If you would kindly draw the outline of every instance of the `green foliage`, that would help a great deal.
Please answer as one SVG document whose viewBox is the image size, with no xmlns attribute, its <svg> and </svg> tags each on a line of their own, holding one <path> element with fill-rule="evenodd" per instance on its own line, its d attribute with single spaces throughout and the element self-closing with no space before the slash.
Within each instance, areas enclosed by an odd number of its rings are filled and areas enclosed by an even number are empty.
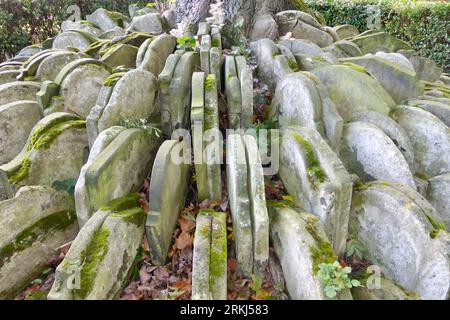
<svg viewBox="0 0 450 320">
<path fill-rule="evenodd" d="M 0 0 L 0 61 L 17 54 L 21 49 L 33 43 L 37 44 L 55 36 L 60 32 L 60 26 L 63 21 L 69 19 L 72 13 L 67 13 L 67 8 L 72 5 L 77 5 L 80 9 L 83 17 L 91 13 L 101 7 L 112 11 L 116 11 L 128 15 L 128 6 L 135 3 L 139 6 L 144 6 L 150 1 L 122 0 L 116 0 L 112 1 L 102 0 L 28 0 Z"/>
<path fill-rule="evenodd" d="M 189 36 L 185 35 L 177 39 L 177 49 L 189 51 L 194 51 L 196 45 L 196 41 L 194 37 L 193 36 Z"/>
<path fill-rule="evenodd" d="M 338 261 L 327 264 L 324 263 L 319 265 L 319 270 L 317 275 L 321 280 L 324 286 L 324 292 L 328 298 L 333 298 L 337 296 L 337 293 L 343 290 L 352 288 L 353 287 L 358 287 L 361 285 L 359 281 L 355 279 L 350 279 L 349 274 L 351 273 L 352 269 L 349 267 L 342 268 Z"/>
<path fill-rule="evenodd" d="M 122 122 L 122 126 L 123 126 L 129 129 L 132 128 L 143 129 L 147 131 L 151 134 L 153 134 L 158 138 L 160 138 L 162 134 L 162 130 L 160 129 L 158 124 L 154 124 L 150 123 L 147 119 L 123 119 Z"/>
<path fill-rule="evenodd" d="M 53 182 L 52 187 L 56 190 L 66 191 L 68 193 L 72 196 L 74 196 L 75 190 L 75 186 L 77 182 L 77 179 L 68 179 L 66 180 Z"/>
<path fill-rule="evenodd" d="M 364 258 L 364 254 L 366 251 L 366 249 L 362 243 L 358 240 L 352 239 L 347 242 L 346 249 L 346 255 L 347 257 L 356 256 L 359 260 L 363 260 Z"/>
<path fill-rule="evenodd" d="M 435 61 L 448 72 L 450 71 L 450 45 L 448 39 L 448 35 L 450 16 L 450 2 L 440 1 L 398 0 L 358 0 L 322 0 L 320 1 L 306 0 L 306 3 L 312 8 L 322 13 L 326 20 L 328 25 L 352 24 L 358 28 L 360 32 L 367 30 L 367 21 L 369 14 L 368 5 L 377 5 L 380 1 L 381 17 L 381 22 L 385 31 L 411 44 L 414 49 L 422 55 Z"/>
</svg>

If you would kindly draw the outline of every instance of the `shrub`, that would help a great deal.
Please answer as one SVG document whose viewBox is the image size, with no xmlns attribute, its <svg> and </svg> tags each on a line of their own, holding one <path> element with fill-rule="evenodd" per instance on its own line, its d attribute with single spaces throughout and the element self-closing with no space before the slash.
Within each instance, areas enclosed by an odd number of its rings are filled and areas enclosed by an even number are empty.
<svg viewBox="0 0 450 320">
<path fill-rule="evenodd" d="M 450 12 L 450 3 L 444 0 L 439 1 L 385 0 L 306 0 L 306 3 L 312 8 L 322 13 L 326 20 L 328 25 L 351 24 L 357 27 L 361 33 L 369 28 L 367 26 L 367 21 L 369 14 L 368 5 L 377 5 L 380 1 L 381 17 L 381 21 L 385 31 L 397 37 L 410 43 L 413 48 L 422 55 L 434 60 L 448 72 L 450 71 L 450 48 L 448 36 Z"/>
<path fill-rule="evenodd" d="M 128 14 L 128 5 L 135 3 L 143 6 L 152 1 L 122 0 L 0 0 L 0 61 L 1 61 L 16 54 L 22 48 L 32 43 L 40 43 L 48 38 L 54 37 L 59 31 L 60 24 L 71 16 L 66 11 L 69 6 L 76 5 L 81 9 L 82 18 L 101 7 L 110 10 L 117 11 Z"/>
</svg>

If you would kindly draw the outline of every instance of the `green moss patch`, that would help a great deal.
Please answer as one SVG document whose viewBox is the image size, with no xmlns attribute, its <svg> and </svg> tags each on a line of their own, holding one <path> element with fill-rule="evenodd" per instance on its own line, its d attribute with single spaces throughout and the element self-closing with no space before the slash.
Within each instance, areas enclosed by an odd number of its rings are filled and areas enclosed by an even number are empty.
<svg viewBox="0 0 450 320">
<path fill-rule="evenodd" d="M 8 182 L 11 184 L 16 184 L 20 182 L 25 179 L 28 175 L 32 164 L 30 159 L 28 158 L 24 158 L 21 163 L 19 169 L 13 174 L 9 177 Z"/>
<path fill-rule="evenodd" d="M 104 228 L 100 228 L 94 234 L 91 242 L 85 251 L 81 255 L 82 265 L 80 273 L 81 282 L 80 285 L 80 289 L 76 290 L 75 292 L 80 298 L 85 299 L 92 290 L 94 284 L 97 271 L 100 264 L 104 259 L 108 251 L 108 239 L 110 233 L 108 229 Z"/>
<path fill-rule="evenodd" d="M 39 241 L 42 242 L 50 236 L 54 235 L 55 232 L 67 229 L 71 225 L 76 221 L 76 214 L 74 211 L 64 210 L 49 215 L 43 218 L 31 226 L 22 231 L 15 239 L 14 241 L 5 246 L 0 249 L 0 267 L 4 264 L 6 260 L 13 256 L 16 253 L 24 250 L 32 246 L 35 242 Z"/>
<path fill-rule="evenodd" d="M 28 149 L 33 149 L 37 150 L 44 149 L 48 149 L 54 140 L 65 131 L 71 129 L 86 128 L 86 121 L 82 120 L 70 120 L 65 122 L 55 125 L 48 129 L 44 131 L 36 141 L 28 146 Z"/>
<path fill-rule="evenodd" d="M 314 217 L 311 217 L 306 220 L 306 228 L 308 232 L 314 239 L 317 245 L 317 247 L 314 246 L 310 247 L 311 255 L 313 262 L 313 270 L 314 274 L 317 274 L 320 268 L 319 267 L 320 264 L 329 264 L 334 262 L 337 260 L 337 256 L 334 253 L 331 245 L 329 241 L 321 237 L 319 233 L 317 228 L 318 218 Z"/>
<path fill-rule="evenodd" d="M 366 74 L 370 76 L 370 74 L 367 70 L 367 69 L 362 66 L 353 63 L 347 62 L 345 62 L 341 64 L 345 66 L 346 66 L 356 71 Z"/>
<path fill-rule="evenodd" d="M 140 196 L 137 194 L 131 194 L 124 197 L 116 199 L 111 201 L 107 206 L 100 208 L 100 210 L 105 211 L 110 211 L 113 213 L 109 216 L 121 219 L 128 223 L 131 223 L 140 226 L 144 223 L 146 214 L 140 206 L 139 199 L 140 201 Z"/>
<path fill-rule="evenodd" d="M 115 84 L 127 73 L 125 72 L 118 72 L 111 75 L 107 78 L 104 81 L 103 85 L 107 87 L 111 87 L 115 86 Z"/>
<path fill-rule="evenodd" d="M 300 70 L 300 68 L 297 62 L 294 58 L 292 58 L 288 60 L 288 64 L 291 69 L 295 72 L 301 71 Z"/>
<path fill-rule="evenodd" d="M 326 174 L 320 166 L 320 164 L 315 154 L 314 149 L 311 143 L 305 139 L 299 134 L 295 132 L 294 138 L 301 148 L 305 152 L 308 164 L 308 177 L 311 183 L 316 186 L 320 184 L 325 182 L 328 178 Z"/>
</svg>

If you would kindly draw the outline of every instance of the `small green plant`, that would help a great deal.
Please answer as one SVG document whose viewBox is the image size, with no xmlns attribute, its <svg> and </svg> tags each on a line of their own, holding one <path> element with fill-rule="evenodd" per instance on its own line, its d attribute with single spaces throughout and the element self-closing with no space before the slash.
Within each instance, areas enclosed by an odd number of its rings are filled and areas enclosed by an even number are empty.
<svg viewBox="0 0 450 320">
<path fill-rule="evenodd" d="M 177 39 L 177 49 L 189 51 L 194 51 L 196 45 L 196 41 L 194 37 L 185 35 L 183 35 L 183 36 Z"/>
<path fill-rule="evenodd" d="M 347 242 L 346 249 L 346 257 L 350 257 L 354 256 L 360 260 L 363 260 L 366 250 L 364 246 L 361 241 L 353 239 L 352 239 Z"/>
<path fill-rule="evenodd" d="M 125 128 L 131 129 L 129 128 L 143 129 L 147 131 L 151 134 L 154 134 L 159 139 L 162 135 L 162 131 L 159 127 L 159 125 L 151 123 L 146 119 L 123 119 L 122 122 L 122 126 L 127 127 Z"/>
<path fill-rule="evenodd" d="M 352 271 L 351 267 L 342 267 L 337 260 L 335 262 L 327 264 L 323 263 L 319 265 L 319 269 L 317 275 L 321 280 L 323 284 L 325 293 L 328 298 L 333 298 L 337 296 L 337 293 L 343 290 L 361 286 L 360 282 L 355 279 L 351 279 L 349 276 Z"/>
</svg>

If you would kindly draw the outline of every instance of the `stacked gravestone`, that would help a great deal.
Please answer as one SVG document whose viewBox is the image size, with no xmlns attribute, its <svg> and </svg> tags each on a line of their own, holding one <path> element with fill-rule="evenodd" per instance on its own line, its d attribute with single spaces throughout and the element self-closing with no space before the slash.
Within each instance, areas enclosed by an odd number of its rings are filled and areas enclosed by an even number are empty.
<svg viewBox="0 0 450 320">
<path fill-rule="evenodd" d="M 178 129 L 187 129 L 189 126 L 190 107 L 191 101 L 190 101 L 192 74 L 199 69 L 200 61 L 198 52 L 183 51 L 179 51 L 174 54 L 170 55 L 167 60 L 164 68 L 159 77 L 160 89 L 158 99 L 158 108 L 161 112 L 161 124 L 164 135 L 171 136 L 174 131 Z"/>
<path fill-rule="evenodd" d="M 141 119 L 149 119 L 156 114 L 155 109 L 155 98 L 158 86 L 156 77 L 151 73 L 143 69 L 135 69 L 125 73 L 117 73 L 113 74 L 105 80 L 98 96 L 95 107 L 91 110 L 87 118 L 89 139 L 91 146 L 99 133 L 115 125 L 121 125 L 128 121 L 138 121 Z"/>
<path fill-rule="evenodd" d="M 210 73 L 206 78 L 204 72 L 193 73 L 192 85 L 191 124 L 192 140 L 194 161 L 196 172 L 196 181 L 198 194 L 198 198 L 201 202 L 206 199 L 215 200 L 220 200 L 222 197 L 222 189 L 221 166 L 222 161 L 221 154 L 223 143 L 219 125 L 219 116 L 217 86 L 215 75 Z"/>
<path fill-rule="evenodd" d="M 88 148 L 85 121 L 73 115 L 64 113 L 55 113 L 41 120 L 33 129 L 22 151 L 12 160 L 8 163 L 0 166 L 0 177 L 3 188 L 3 192 L 0 196 L 12 198 L 18 189 L 23 186 L 34 185 L 40 185 L 51 186 L 58 181 L 65 181 L 71 179 L 77 179 L 81 168 L 84 162 Z"/>
<path fill-rule="evenodd" d="M 139 196 L 131 194 L 127 196 L 113 200 L 105 206 L 99 209 L 80 231 L 63 261 L 56 270 L 55 281 L 48 296 L 52 300 L 110 300 L 118 297 L 129 278 L 141 243 L 144 232 L 145 213 L 139 205 Z"/>
<path fill-rule="evenodd" d="M 87 58 L 85 59 L 79 59 L 72 62 L 65 66 L 58 74 L 54 82 L 50 81 L 45 81 L 40 92 L 37 95 L 37 99 L 46 115 L 56 112 L 70 112 L 86 119 L 94 105 L 104 81 L 110 74 L 108 67 L 103 63 L 94 59 Z"/>
<path fill-rule="evenodd" d="M 232 214 L 238 266 L 240 272 L 249 275 L 259 275 L 263 274 L 269 255 L 269 220 L 266 205 L 263 172 L 258 148 L 255 137 L 248 135 L 242 136 L 239 134 L 229 134 L 227 142 L 227 167 L 228 193 L 230 204 L 231 215 Z"/>
<path fill-rule="evenodd" d="M 154 265 L 164 265 L 166 261 L 176 223 L 179 215 L 184 206 L 188 191 L 190 174 L 190 165 L 191 161 L 190 156 L 186 151 L 190 148 L 184 141 L 180 142 L 173 140 L 169 140 L 162 144 L 156 156 L 153 167 L 149 186 L 150 211 L 147 216 L 146 227 L 146 234 L 150 250 L 151 260 Z"/>
<path fill-rule="evenodd" d="M 228 120 L 230 129 L 246 129 L 253 121 L 253 78 L 252 69 L 247 64 L 245 57 L 241 56 L 227 56 L 225 62 L 225 85 L 228 103 Z"/>
<path fill-rule="evenodd" d="M 284 130 L 280 151 L 280 176 L 288 192 L 292 195 L 297 206 L 317 216 L 323 224 L 328 236 L 332 241 L 335 252 L 339 255 L 344 252 L 347 236 L 348 223 L 353 184 L 350 176 L 337 156 L 323 139 L 317 131 L 304 127 L 294 127 Z"/>
<path fill-rule="evenodd" d="M 192 280 L 192 300 L 226 300 L 227 296 L 227 237 L 226 214 L 224 213 L 201 211 L 196 219 L 196 231 L 195 235 L 193 259 Z"/>
<path fill-rule="evenodd" d="M 151 169 L 155 157 L 156 151 L 162 141 L 153 133 L 143 129 L 128 129 L 113 127 L 99 136 L 93 148 L 93 152 L 88 162 L 84 168 L 76 187 L 76 195 L 77 214 L 81 225 L 85 224 L 94 213 L 111 200 L 122 197 L 132 192 L 137 192 Z"/>
<path fill-rule="evenodd" d="M 45 270 L 49 259 L 55 254 L 54 250 L 74 239 L 78 230 L 76 219 L 75 208 L 72 197 L 64 191 L 57 191 L 51 188 L 42 186 L 22 187 L 13 198 L 0 203 L 0 219 L 2 226 L 0 233 L 0 299 L 11 299 Z"/>
</svg>

